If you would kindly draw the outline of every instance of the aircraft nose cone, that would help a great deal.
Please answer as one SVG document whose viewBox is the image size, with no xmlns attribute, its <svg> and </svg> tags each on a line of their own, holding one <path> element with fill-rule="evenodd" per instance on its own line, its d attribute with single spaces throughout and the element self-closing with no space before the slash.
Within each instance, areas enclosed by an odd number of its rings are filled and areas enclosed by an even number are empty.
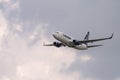
<svg viewBox="0 0 120 80">
<path fill-rule="evenodd" d="M 55 33 L 53 31 L 52 35 L 55 36 Z"/>
</svg>

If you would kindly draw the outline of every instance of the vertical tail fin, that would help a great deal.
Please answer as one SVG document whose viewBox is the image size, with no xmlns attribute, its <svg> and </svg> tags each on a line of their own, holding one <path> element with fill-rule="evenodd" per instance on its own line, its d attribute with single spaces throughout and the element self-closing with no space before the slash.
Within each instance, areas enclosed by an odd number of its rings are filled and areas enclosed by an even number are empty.
<svg viewBox="0 0 120 80">
<path fill-rule="evenodd" d="M 89 40 L 89 36 L 90 32 L 87 32 L 86 37 L 85 35 L 84 41 Z"/>
</svg>

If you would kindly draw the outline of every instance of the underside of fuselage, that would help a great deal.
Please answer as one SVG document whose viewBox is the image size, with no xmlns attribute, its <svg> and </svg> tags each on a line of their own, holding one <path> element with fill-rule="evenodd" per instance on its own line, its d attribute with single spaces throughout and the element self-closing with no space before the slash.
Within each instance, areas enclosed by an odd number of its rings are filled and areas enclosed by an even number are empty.
<svg viewBox="0 0 120 80">
<path fill-rule="evenodd" d="M 84 50 L 89 49 L 86 47 L 88 46 L 84 44 L 76 45 L 72 42 L 74 40 L 70 39 L 69 39 L 60 35 L 56 36 L 54 36 L 54 38 L 61 42 L 65 45 L 69 47 L 74 48 L 80 50 Z"/>
</svg>

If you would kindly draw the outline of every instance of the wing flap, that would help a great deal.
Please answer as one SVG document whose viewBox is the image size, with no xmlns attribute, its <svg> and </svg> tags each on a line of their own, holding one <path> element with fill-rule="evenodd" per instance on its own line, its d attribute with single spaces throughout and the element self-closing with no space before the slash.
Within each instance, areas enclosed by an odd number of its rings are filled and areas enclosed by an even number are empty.
<svg viewBox="0 0 120 80">
<path fill-rule="evenodd" d="M 96 47 L 103 46 L 101 45 L 91 45 L 86 47 L 88 47 L 89 48 Z"/>
</svg>

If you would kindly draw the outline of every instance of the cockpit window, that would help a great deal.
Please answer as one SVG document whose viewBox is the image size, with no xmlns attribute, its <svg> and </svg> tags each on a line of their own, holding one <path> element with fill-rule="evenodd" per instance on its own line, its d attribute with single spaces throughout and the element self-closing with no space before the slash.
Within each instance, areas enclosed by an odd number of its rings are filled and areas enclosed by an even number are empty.
<svg viewBox="0 0 120 80">
<path fill-rule="evenodd" d="M 63 36 L 69 39 L 70 39 L 72 38 L 66 35 L 64 33 Z"/>
</svg>

